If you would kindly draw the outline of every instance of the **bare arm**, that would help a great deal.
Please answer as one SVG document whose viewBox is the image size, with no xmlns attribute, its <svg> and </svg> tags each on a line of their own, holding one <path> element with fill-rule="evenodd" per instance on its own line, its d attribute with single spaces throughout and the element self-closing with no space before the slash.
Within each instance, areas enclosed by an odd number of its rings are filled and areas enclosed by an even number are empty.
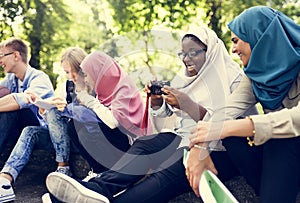
<svg viewBox="0 0 300 203">
<path fill-rule="evenodd" d="M 197 123 L 197 128 L 192 130 L 191 142 L 191 146 L 199 142 L 209 141 L 214 140 L 223 139 L 230 136 L 234 136 L 245 137 L 254 136 L 254 141 L 257 146 L 264 143 L 268 140 L 272 138 L 290 138 L 295 137 L 300 135 L 300 128 L 298 124 L 300 120 L 300 102 L 296 107 L 289 109 L 283 109 L 277 112 L 273 112 L 263 115 L 252 115 L 251 119 L 247 119 L 229 120 L 222 122 L 205 122 L 201 121 Z"/>
<path fill-rule="evenodd" d="M 17 110 L 21 109 L 20 108 L 20 107 L 13 96 L 10 94 L 5 96 L 1 98 L 0 99 L 0 112 L 7 112 Z"/>
</svg>

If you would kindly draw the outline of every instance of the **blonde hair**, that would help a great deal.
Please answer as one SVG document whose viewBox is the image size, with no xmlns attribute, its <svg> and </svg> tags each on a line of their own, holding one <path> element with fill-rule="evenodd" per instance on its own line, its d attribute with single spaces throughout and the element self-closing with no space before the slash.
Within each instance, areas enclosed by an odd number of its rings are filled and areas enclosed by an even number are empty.
<svg viewBox="0 0 300 203">
<path fill-rule="evenodd" d="M 78 47 L 70 47 L 66 49 L 61 58 L 61 64 L 64 61 L 68 62 L 71 67 L 71 71 L 77 73 L 81 71 L 81 69 L 80 65 L 83 60 L 87 55 L 87 53 L 82 49 Z"/>
</svg>

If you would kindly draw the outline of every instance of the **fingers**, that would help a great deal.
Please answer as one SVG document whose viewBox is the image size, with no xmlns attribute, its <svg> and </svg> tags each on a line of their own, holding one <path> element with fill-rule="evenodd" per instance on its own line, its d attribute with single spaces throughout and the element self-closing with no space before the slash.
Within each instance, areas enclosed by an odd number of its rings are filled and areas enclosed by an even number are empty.
<svg viewBox="0 0 300 203">
<path fill-rule="evenodd" d="M 26 102 L 29 103 L 33 103 L 32 99 L 30 95 L 31 94 L 25 94 Z"/>
<path fill-rule="evenodd" d="M 209 169 L 209 170 L 215 174 L 216 175 L 218 175 L 218 171 L 217 170 L 214 166 Z"/>
<path fill-rule="evenodd" d="M 186 176 L 189 181 L 189 174 L 190 174 L 187 168 L 186 171 Z"/>
<path fill-rule="evenodd" d="M 201 137 L 196 137 L 190 140 L 190 147 L 191 147 L 198 143 L 206 142 L 208 140 L 206 140 Z"/>
<path fill-rule="evenodd" d="M 144 91 L 146 94 L 150 94 L 151 93 L 150 86 L 151 88 L 151 83 L 150 82 L 144 86 Z"/>
<path fill-rule="evenodd" d="M 39 114 L 41 115 L 45 113 L 45 109 L 41 108 L 39 108 Z"/>
<path fill-rule="evenodd" d="M 190 147 L 198 143 L 207 142 L 207 141 L 211 141 L 213 140 L 211 136 L 209 136 L 210 134 L 211 123 L 210 122 L 200 121 L 197 124 L 196 128 L 194 128 L 191 130 L 191 134 L 189 138 L 190 140 Z"/>
<path fill-rule="evenodd" d="M 187 170 L 189 169 L 186 169 L 186 175 L 191 187 L 192 188 L 194 192 L 197 197 L 200 197 L 199 190 L 199 182 L 200 178 L 197 177 L 199 176 L 194 175 Z"/>
<path fill-rule="evenodd" d="M 60 111 L 64 111 L 64 110 L 66 106 L 67 105 L 57 105 L 57 109 Z"/>
<path fill-rule="evenodd" d="M 51 103 L 55 105 L 56 105 L 56 106 L 59 111 L 63 111 L 67 105 L 67 102 L 65 98 L 57 97 L 53 98 L 53 99 Z"/>
<path fill-rule="evenodd" d="M 192 177 L 191 180 L 192 184 L 192 188 L 194 192 L 197 197 L 200 197 L 199 188 L 199 181 L 201 180 L 195 177 Z"/>
<path fill-rule="evenodd" d="M 52 97 L 45 100 L 47 101 L 47 102 L 54 105 L 58 106 L 61 105 L 66 106 L 67 104 L 67 102 L 65 98 L 57 97 Z"/>
<path fill-rule="evenodd" d="M 162 88 L 160 89 L 165 93 L 163 94 L 170 95 L 172 94 L 173 95 L 177 94 L 175 93 L 179 91 L 178 90 L 169 86 L 165 86 Z"/>
<path fill-rule="evenodd" d="M 204 142 L 208 141 L 207 139 L 207 135 L 202 131 L 201 126 L 199 128 L 198 126 L 202 124 L 198 124 L 197 127 L 191 130 L 191 134 L 189 138 L 190 140 L 190 147 L 194 146 L 195 144 Z"/>
<path fill-rule="evenodd" d="M 35 100 L 41 98 L 39 97 L 35 94 L 35 93 L 27 91 L 23 92 L 25 93 L 25 95 L 27 103 L 33 103 Z"/>
</svg>

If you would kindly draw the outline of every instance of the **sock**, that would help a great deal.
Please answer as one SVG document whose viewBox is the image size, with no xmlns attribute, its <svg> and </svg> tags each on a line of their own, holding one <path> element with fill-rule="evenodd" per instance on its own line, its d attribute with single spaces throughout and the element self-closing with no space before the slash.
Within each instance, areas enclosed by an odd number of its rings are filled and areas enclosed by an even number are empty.
<svg viewBox="0 0 300 203">
<path fill-rule="evenodd" d="M 58 166 L 57 169 L 63 168 L 69 170 L 71 168 L 68 166 Z"/>
<path fill-rule="evenodd" d="M 3 177 L 0 176 L 0 185 L 11 185 L 11 183 L 7 178 Z"/>
</svg>

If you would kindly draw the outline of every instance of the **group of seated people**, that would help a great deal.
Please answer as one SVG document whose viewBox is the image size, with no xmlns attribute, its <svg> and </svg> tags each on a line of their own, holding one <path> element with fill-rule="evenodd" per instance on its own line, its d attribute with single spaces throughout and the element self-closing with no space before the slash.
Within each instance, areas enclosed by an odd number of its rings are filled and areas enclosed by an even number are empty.
<svg viewBox="0 0 300 203">
<path fill-rule="evenodd" d="M 13 38 L 0 43 L 0 64 L 6 73 L 6 77 L 0 81 L 0 85 L 7 88 L 0 100 L 0 152 L 2 152 L 8 139 L 15 139 L 16 143 L 0 172 L 0 202 L 7 202 L 15 200 L 13 184 L 30 158 L 32 152 L 36 146 L 43 149 L 54 149 L 56 155 L 57 169 L 46 177 L 46 185 L 49 192 L 43 195 L 42 202 L 57 202 L 148 203 L 158 202 L 166 203 L 177 196 L 187 192 L 193 192 L 200 198 L 199 180 L 204 171 L 209 170 L 217 175 L 223 182 L 237 175 L 243 176 L 259 197 L 259 202 L 265 203 L 274 202 L 295 203 L 300 181 L 300 116 L 300 74 L 300 26 L 279 11 L 265 6 L 257 6 L 247 9 L 228 24 L 233 44 L 232 52 L 238 55 L 243 65 L 244 69 L 232 59 L 223 43 L 213 31 L 206 27 L 191 28 L 182 38 L 179 56 L 183 63 L 183 67 L 176 75 L 169 85 L 159 86 L 159 82 L 147 81 L 143 92 L 147 95 L 147 103 L 143 98 L 141 93 L 131 78 L 112 57 L 100 51 L 94 51 L 89 54 L 79 47 L 71 47 L 65 50 L 61 58 L 61 64 L 68 78 L 64 95 L 54 95 L 54 89 L 48 76 L 42 71 L 32 68 L 28 63 L 28 50 L 26 45 L 21 39 Z M 88 163 L 92 171 L 87 178 L 81 180 L 74 176 L 69 165 L 71 143 Z M 265 114 L 258 114 L 256 103 L 260 103 Z M 44 102 L 49 105 L 40 105 L 38 101 Z M 189 155 L 184 159 L 187 150 Z"/>
</svg>

